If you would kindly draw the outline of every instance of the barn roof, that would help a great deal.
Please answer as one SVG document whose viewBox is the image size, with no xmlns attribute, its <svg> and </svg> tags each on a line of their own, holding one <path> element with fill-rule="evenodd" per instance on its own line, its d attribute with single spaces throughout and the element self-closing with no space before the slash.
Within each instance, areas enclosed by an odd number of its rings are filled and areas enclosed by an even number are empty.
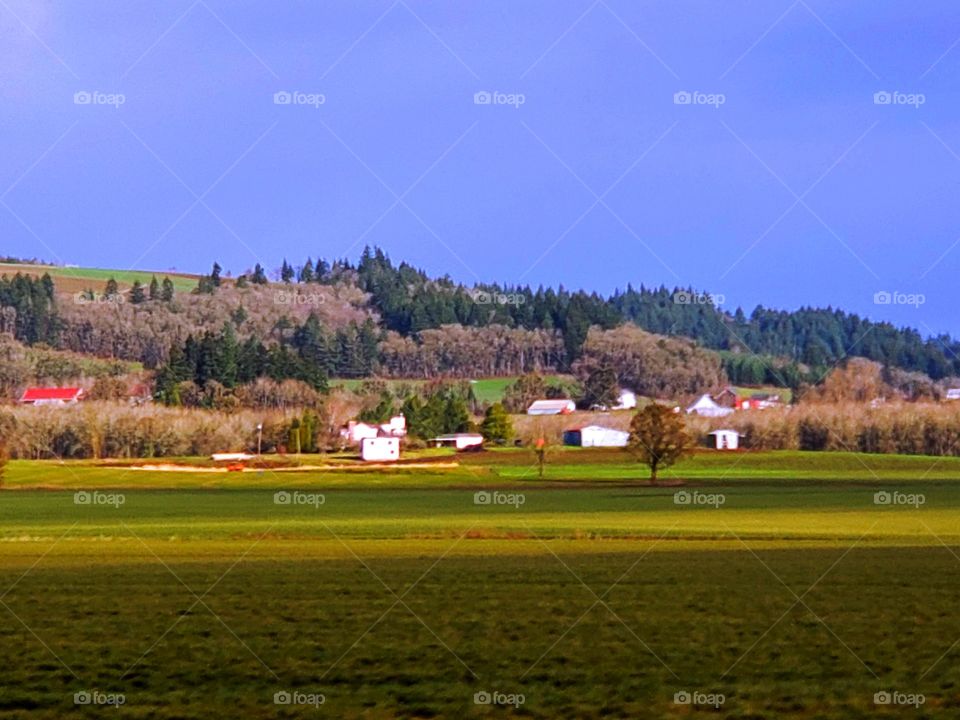
<svg viewBox="0 0 960 720">
<path fill-rule="evenodd" d="M 32 402 L 48 400 L 55 401 L 66 401 L 78 399 L 83 391 L 81 387 L 28 387 L 20 398 L 20 402 Z"/>
</svg>

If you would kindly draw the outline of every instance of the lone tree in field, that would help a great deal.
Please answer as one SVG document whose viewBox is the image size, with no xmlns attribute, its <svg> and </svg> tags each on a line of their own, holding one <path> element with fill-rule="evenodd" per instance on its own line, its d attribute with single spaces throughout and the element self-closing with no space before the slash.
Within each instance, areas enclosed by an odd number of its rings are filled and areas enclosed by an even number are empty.
<svg viewBox="0 0 960 720">
<path fill-rule="evenodd" d="M 628 449 L 641 461 L 648 465 L 651 471 L 651 483 L 656 484 L 659 469 L 669 467 L 689 452 L 692 445 L 691 437 L 686 433 L 683 417 L 670 409 L 656 403 L 651 403 L 637 413 L 631 422 Z"/>
</svg>

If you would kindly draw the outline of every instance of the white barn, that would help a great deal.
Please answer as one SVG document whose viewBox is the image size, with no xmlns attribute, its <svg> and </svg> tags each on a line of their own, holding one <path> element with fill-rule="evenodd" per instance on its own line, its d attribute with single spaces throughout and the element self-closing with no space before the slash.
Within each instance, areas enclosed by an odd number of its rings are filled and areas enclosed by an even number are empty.
<svg viewBox="0 0 960 720">
<path fill-rule="evenodd" d="M 547 415 L 568 414 L 573 413 L 576 409 L 576 405 L 574 401 L 569 399 L 544 399 L 534 401 L 528 408 L 527 415 Z"/>
<path fill-rule="evenodd" d="M 590 425 L 581 427 L 566 429 L 563 434 L 563 440 L 565 445 L 584 447 L 624 447 L 628 444 L 629 438 L 628 432 L 618 430 L 597 425 Z"/>
<path fill-rule="evenodd" d="M 716 450 L 736 450 L 739 446 L 740 432 L 730 429 L 718 429 L 707 434 L 714 437 Z"/>
<path fill-rule="evenodd" d="M 724 407 L 715 402 L 709 394 L 704 394 L 692 405 L 686 409 L 686 414 L 694 414 L 705 417 L 724 417 L 734 412 L 733 408 Z"/>
</svg>

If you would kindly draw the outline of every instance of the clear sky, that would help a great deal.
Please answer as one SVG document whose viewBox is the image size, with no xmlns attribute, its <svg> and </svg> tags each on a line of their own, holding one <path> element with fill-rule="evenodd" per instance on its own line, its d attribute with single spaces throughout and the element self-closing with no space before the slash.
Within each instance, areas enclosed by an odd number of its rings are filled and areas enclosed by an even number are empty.
<svg viewBox="0 0 960 720">
<path fill-rule="evenodd" d="M 854 3 L 831 0 L 631 0 L 335 1 L 124 0 L 1 0 L 0 5 L 0 253 L 78 264 L 122 268 L 206 270 L 215 259 L 236 273 L 259 261 L 269 268 L 310 256 L 356 258 L 364 244 L 380 245 L 392 256 L 468 283 L 476 279 L 583 287 L 608 292 L 631 283 L 690 285 L 723 295 L 729 307 L 830 305 L 932 332 L 959 333 L 957 278 L 960 273 L 960 83 L 960 14 L 949 0 Z M 902 293 L 889 304 L 875 304 L 875 292 Z"/>
</svg>

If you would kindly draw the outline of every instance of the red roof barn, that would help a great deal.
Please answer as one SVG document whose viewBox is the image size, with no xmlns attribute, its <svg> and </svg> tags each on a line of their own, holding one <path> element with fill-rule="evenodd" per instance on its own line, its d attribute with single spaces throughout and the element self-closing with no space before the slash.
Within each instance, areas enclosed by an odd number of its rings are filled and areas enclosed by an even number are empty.
<svg viewBox="0 0 960 720">
<path fill-rule="evenodd" d="M 20 404 L 41 405 L 57 405 L 74 404 L 83 398 L 84 390 L 79 387 L 28 387 L 19 400 Z"/>
</svg>

